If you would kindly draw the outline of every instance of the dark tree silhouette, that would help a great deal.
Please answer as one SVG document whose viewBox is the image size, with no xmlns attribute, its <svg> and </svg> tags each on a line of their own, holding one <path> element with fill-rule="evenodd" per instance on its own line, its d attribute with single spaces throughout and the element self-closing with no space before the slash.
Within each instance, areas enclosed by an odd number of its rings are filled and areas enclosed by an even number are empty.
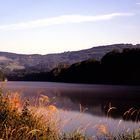
<svg viewBox="0 0 140 140">
<path fill-rule="evenodd" d="M 84 83 L 105 84 L 131 84 L 140 85 L 140 49 L 125 49 L 121 52 L 115 50 L 106 54 L 100 61 L 94 60 L 96 59 L 91 59 L 73 64 L 71 66 L 67 65 L 60 65 L 56 68 L 49 72 L 28 74 L 22 77 L 11 77 L 12 80 L 16 79 L 17 80 L 38 81 L 56 81 L 61 82 Z"/>
</svg>

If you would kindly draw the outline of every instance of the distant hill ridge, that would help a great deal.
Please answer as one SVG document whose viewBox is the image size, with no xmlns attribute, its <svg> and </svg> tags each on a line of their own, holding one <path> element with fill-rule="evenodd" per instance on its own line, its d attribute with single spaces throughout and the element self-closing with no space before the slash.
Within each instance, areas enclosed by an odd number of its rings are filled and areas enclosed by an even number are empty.
<svg viewBox="0 0 140 140">
<path fill-rule="evenodd" d="M 68 64 L 70 65 L 74 63 L 86 60 L 92 58 L 93 59 L 99 60 L 107 53 L 113 50 L 116 50 L 121 51 L 125 48 L 140 48 L 140 44 L 135 45 L 131 44 L 115 44 L 111 45 L 107 45 L 103 46 L 93 47 L 92 48 L 78 51 L 62 52 L 64 53 L 48 54 L 44 55 L 36 54 L 29 55 L 12 53 L 6 52 L 0 52 L 0 70 L 4 71 L 7 74 L 15 73 L 15 71 L 20 70 L 25 70 L 33 72 L 46 72 L 51 70 L 61 64 Z"/>
</svg>

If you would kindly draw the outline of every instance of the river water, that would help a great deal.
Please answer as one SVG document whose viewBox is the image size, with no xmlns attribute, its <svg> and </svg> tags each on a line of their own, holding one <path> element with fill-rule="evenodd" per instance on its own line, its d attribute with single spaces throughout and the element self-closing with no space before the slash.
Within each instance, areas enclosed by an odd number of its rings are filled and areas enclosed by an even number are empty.
<svg viewBox="0 0 140 140">
<path fill-rule="evenodd" d="M 139 111 L 140 107 L 140 86 L 130 86 L 108 85 L 101 85 L 79 84 L 58 83 L 52 82 L 8 82 L 4 85 L 4 89 L 14 92 L 18 91 L 22 97 L 31 98 L 36 98 L 40 96 L 40 94 L 46 95 L 52 99 L 52 104 L 56 106 L 59 111 L 58 115 L 62 121 L 67 120 L 67 125 L 63 125 L 62 131 L 73 131 L 77 128 L 84 131 L 87 135 L 94 136 L 100 129 L 104 129 L 113 133 L 125 131 L 131 131 L 135 128 L 138 128 L 140 125 L 139 121 L 140 117 Z"/>
</svg>

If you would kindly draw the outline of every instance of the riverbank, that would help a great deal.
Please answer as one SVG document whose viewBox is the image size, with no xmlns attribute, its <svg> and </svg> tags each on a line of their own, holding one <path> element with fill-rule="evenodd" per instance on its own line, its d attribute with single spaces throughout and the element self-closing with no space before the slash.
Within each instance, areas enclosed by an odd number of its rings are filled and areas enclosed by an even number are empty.
<svg viewBox="0 0 140 140">
<path fill-rule="evenodd" d="M 140 129 L 134 129 L 136 130 L 130 132 L 127 128 L 122 131 L 122 133 L 115 134 L 110 132 L 106 125 L 102 124 L 97 124 L 96 126 L 97 130 L 98 130 L 96 135 L 95 133 L 92 137 L 88 137 L 83 133 L 85 132 L 77 129 L 74 131 L 70 133 L 64 133 L 60 131 L 60 123 L 59 119 L 55 116 L 55 112 L 57 112 L 57 107 L 51 104 L 51 99 L 48 98 L 48 96 L 42 95 L 37 99 L 35 100 L 37 104 L 33 107 L 28 99 L 22 100 L 19 93 L 3 95 L 3 91 L 1 89 L 0 96 L 0 138 L 6 140 L 12 139 L 17 140 L 35 140 L 33 139 L 39 140 L 43 140 L 41 139 L 48 140 L 90 140 L 94 139 L 103 140 L 115 140 L 113 139 L 123 140 L 127 139 L 128 140 L 136 139 L 140 139 Z"/>
</svg>

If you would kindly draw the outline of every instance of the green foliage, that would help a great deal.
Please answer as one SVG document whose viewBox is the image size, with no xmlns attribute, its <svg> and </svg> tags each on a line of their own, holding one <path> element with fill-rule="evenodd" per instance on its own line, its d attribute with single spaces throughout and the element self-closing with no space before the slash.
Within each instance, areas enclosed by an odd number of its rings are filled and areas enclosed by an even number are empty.
<svg viewBox="0 0 140 140">
<path fill-rule="evenodd" d="M 85 138 L 87 137 L 83 135 L 79 132 L 76 131 L 70 134 L 65 134 L 65 133 L 61 136 L 60 140 L 88 140 L 88 138 Z"/>
<path fill-rule="evenodd" d="M 97 135 L 96 140 L 140 140 L 140 132 L 135 131 L 131 133 L 132 134 L 125 132 L 121 133 L 123 134 L 111 135 L 98 136 Z"/>
</svg>

